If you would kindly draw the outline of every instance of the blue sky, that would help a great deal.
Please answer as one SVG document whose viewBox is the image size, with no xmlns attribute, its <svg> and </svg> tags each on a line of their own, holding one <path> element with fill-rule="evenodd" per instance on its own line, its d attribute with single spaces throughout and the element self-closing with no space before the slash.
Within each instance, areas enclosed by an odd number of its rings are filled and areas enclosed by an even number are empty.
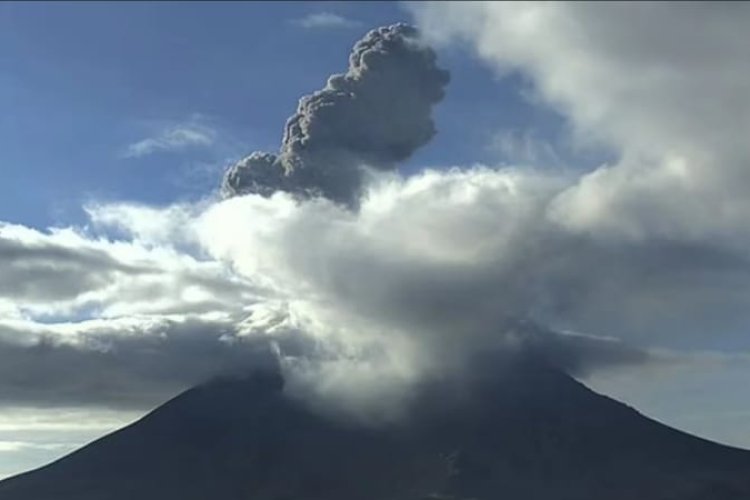
<svg viewBox="0 0 750 500">
<path fill-rule="evenodd" d="M 0 190 L 0 214 L 3 219 L 40 227 L 79 220 L 82 201 L 131 199 L 156 204 L 203 196 L 216 186 L 222 168 L 253 149 L 276 150 L 285 120 L 295 109 L 298 98 L 320 88 L 331 73 L 344 71 L 350 45 L 371 27 L 410 19 L 411 15 L 396 3 L 292 2 L 268 3 L 73 3 L 32 3 L 2 3 L 0 9 L 0 105 L 4 111 L 0 127 L 0 164 L 5 178 Z M 435 114 L 440 138 L 418 153 L 408 165 L 447 165 L 502 161 L 502 153 L 491 146 L 493 135 L 504 129 L 533 129 L 540 140 L 557 140 L 563 121 L 555 114 L 532 104 L 518 92 L 525 86 L 519 76 L 497 79 L 490 70 L 460 49 L 444 49 L 440 55 L 441 64 L 453 73 L 448 95 Z M 168 147 L 138 156 L 127 155 L 129 145 L 185 128 L 210 132 L 210 139 L 190 145 Z M 337 14 L 351 22 L 343 26 L 305 26 L 300 21 L 317 13 Z"/>
</svg>

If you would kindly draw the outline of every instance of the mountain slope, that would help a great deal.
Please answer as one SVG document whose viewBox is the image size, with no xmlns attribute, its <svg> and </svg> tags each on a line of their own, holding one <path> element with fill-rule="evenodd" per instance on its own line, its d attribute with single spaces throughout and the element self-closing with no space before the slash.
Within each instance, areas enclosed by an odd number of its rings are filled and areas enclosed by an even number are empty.
<svg viewBox="0 0 750 500">
<path fill-rule="evenodd" d="M 298 500 L 557 499 L 729 500 L 750 498 L 750 452 L 725 447 L 676 431 L 646 418 L 627 406 L 593 392 L 562 372 L 532 362 L 460 381 L 433 381 L 420 389 L 408 419 L 396 425 L 369 429 L 323 418 L 284 396 L 281 377 L 271 373 L 258 374 L 243 380 L 220 380 L 187 391 L 132 425 L 103 438 L 46 467 L 0 482 L 0 500 L 172 500 L 213 499 Z"/>
</svg>

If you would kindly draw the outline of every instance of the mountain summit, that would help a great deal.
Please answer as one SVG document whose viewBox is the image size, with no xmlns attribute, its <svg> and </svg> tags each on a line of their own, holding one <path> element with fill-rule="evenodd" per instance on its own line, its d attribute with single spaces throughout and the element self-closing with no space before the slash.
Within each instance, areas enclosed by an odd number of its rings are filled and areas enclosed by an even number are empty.
<svg viewBox="0 0 750 500">
<path fill-rule="evenodd" d="M 277 373 L 263 372 L 241 379 L 221 379 L 190 389 L 131 425 L 102 438 L 45 467 L 0 482 L 0 500 L 427 500 L 600 500 L 736 500 L 750 498 L 750 452 L 718 445 L 686 434 L 650 420 L 628 406 L 594 392 L 561 371 L 538 363 L 518 363 L 465 380 L 436 380 L 423 384 L 407 417 L 398 423 L 370 428 L 323 417 L 285 395 L 283 379 Z"/>
</svg>

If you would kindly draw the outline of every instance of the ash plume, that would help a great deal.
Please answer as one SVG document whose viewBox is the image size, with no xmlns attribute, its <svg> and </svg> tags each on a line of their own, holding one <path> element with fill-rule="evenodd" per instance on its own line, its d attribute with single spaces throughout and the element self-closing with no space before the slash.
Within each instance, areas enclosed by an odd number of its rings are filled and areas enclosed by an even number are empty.
<svg viewBox="0 0 750 500">
<path fill-rule="evenodd" d="M 429 142 L 436 132 L 431 116 L 432 107 L 444 97 L 443 87 L 449 82 L 449 73 L 437 66 L 435 51 L 420 42 L 417 28 L 402 23 L 371 30 L 354 46 L 349 58 L 349 67 L 346 73 L 332 75 L 323 89 L 301 99 L 296 113 L 287 120 L 279 153 L 255 152 L 232 166 L 225 175 L 222 191 L 226 197 L 251 193 L 269 196 L 279 190 L 301 197 L 321 196 L 349 207 L 356 206 L 361 193 L 367 167 L 381 172 L 393 170 L 398 163 L 410 157 L 415 150 Z"/>
</svg>

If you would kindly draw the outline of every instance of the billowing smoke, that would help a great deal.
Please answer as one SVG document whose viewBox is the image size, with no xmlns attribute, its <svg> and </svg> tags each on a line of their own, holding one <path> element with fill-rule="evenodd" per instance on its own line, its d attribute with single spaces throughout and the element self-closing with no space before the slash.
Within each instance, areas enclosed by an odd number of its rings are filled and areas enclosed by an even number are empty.
<svg viewBox="0 0 750 500">
<path fill-rule="evenodd" d="M 229 169 L 224 180 L 223 189 L 228 196 L 252 193 L 268 196 L 277 191 L 285 191 L 302 197 L 321 196 L 348 206 L 355 206 L 360 195 L 367 167 L 384 172 L 394 169 L 397 163 L 406 159 L 417 149 L 430 141 L 436 132 L 431 116 L 432 107 L 443 98 L 443 89 L 449 79 L 448 72 L 438 68 L 434 51 L 421 43 L 415 28 L 404 23 L 371 30 L 352 48 L 347 73 L 332 75 L 323 89 L 301 99 L 296 113 L 287 121 L 279 154 L 255 152 Z"/>
</svg>

